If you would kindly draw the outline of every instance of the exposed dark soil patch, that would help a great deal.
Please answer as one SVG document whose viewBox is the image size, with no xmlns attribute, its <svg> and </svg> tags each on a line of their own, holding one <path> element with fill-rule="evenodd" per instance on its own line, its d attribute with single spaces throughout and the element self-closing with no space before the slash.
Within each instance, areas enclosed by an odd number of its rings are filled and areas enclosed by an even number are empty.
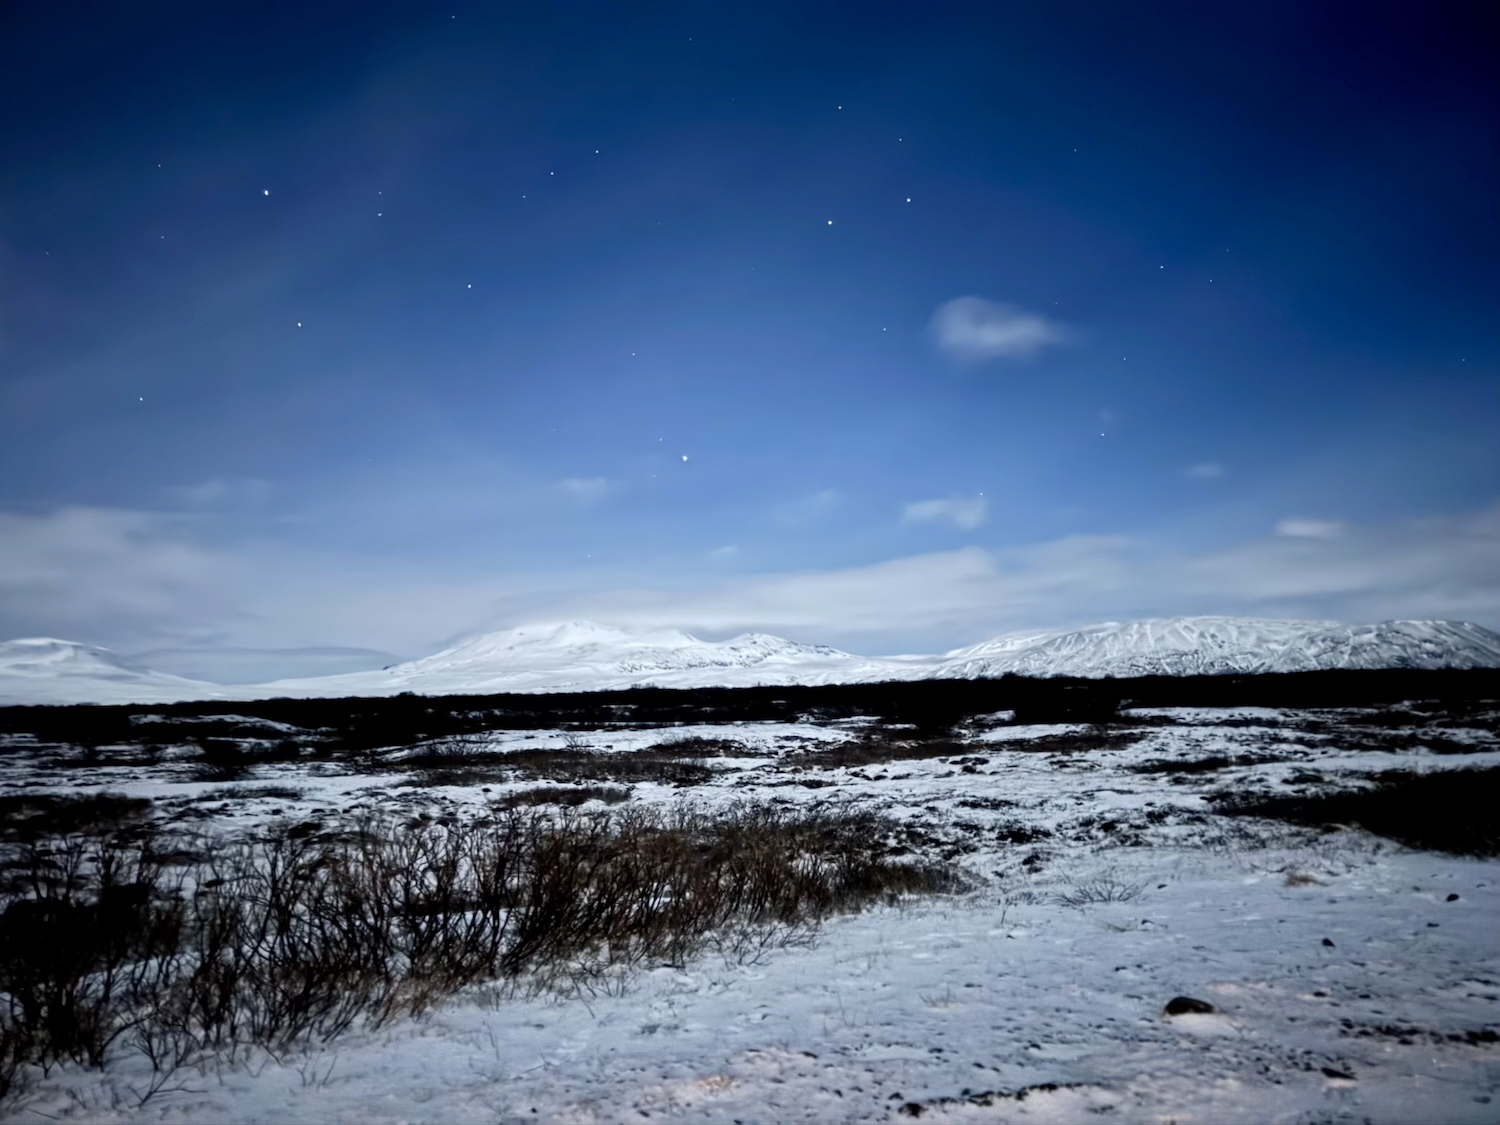
<svg viewBox="0 0 1500 1125">
<path fill-rule="evenodd" d="M 152 807 L 151 800 L 107 793 L 94 793 L 84 796 L 45 794 L 25 794 L 0 797 L 0 839 L 7 841 L 30 841 L 53 835 L 109 832 L 137 826 L 145 820 Z"/>
<path fill-rule="evenodd" d="M 1354 825 L 1414 848 L 1472 855 L 1500 855 L 1500 768 L 1455 770 L 1426 775 L 1393 770 L 1376 776 L 1374 788 L 1353 792 L 1247 799 L 1235 794 L 1217 794 L 1211 797 L 1224 815 L 1266 817 L 1300 824 L 1332 828 L 1341 825 Z"/>
<path fill-rule="evenodd" d="M 1342 1034 L 1350 1037 L 1393 1040 L 1405 1045 L 1454 1043 L 1472 1046 L 1500 1047 L 1500 1035 L 1494 1028 L 1468 1029 L 1460 1031 L 1444 1031 L 1397 1024 L 1362 1024 L 1346 1018 L 1341 1020 Z"/>
<path fill-rule="evenodd" d="M 549 805 L 575 807 L 591 800 L 598 800 L 606 804 L 616 804 L 629 800 L 630 792 L 627 788 L 607 786 L 579 786 L 573 787 L 541 786 L 508 795 L 495 803 L 503 809 Z"/>
<path fill-rule="evenodd" d="M 1132 772 L 1146 774 L 1183 774 L 1211 772 L 1231 768 L 1256 766 L 1287 761 L 1286 757 L 1274 755 L 1245 755 L 1227 756 L 1217 755 L 1198 759 L 1180 760 L 1153 760 L 1126 767 Z"/>
</svg>

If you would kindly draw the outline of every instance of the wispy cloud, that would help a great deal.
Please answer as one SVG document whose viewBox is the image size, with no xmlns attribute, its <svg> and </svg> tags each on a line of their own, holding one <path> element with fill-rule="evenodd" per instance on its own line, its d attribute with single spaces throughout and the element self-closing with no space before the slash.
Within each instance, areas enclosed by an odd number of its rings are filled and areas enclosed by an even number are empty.
<svg viewBox="0 0 1500 1125">
<path fill-rule="evenodd" d="M 903 519 L 907 522 L 947 522 L 958 528 L 969 530 L 979 527 L 986 521 L 988 514 L 988 502 L 981 494 L 971 497 L 956 497 L 944 499 L 937 499 L 908 503 L 903 510 Z"/>
<path fill-rule="evenodd" d="M 1224 476 L 1226 469 L 1220 462 L 1200 462 L 1187 468 L 1185 472 L 1188 477 L 1196 479 L 1216 479 Z"/>
<path fill-rule="evenodd" d="M 555 487 L 560 492 L 574 501 L 585 506 L 596 504 L 619 491 L 619 483 L 606 478 L 567 478 L 557 482 Z"/>
<path fill-rule="evenodd" d="M 196 517 L 117 509 L 69 506 L 41 516 L 0 512 L 0 635 L 59 634 L 66 638 L 105 642 L 133 634 L 143 638 L 205 635 L 235 611 L 230 590 L 242 570 L 238 561 L 194 542 L 191 527 Z"/>
<path fill-rule="evenodd" d="M 165 490 L 168 501 L 175 506 L 196 509 L 216 509 L 263 503 L 270 497 L 272 490 L 270 483 L 262 479 L 250 477 L 226 478 L 221 477 L 187 485 L 172 486 Z"/>
<path fill-rule="evenodd" d="M 861 637 L 885 637 L 898 646 L 945 647 L 1011 629 L 1073 625 L 1114 618 L 1187 614 L 1240 614 L 1370 621 L 1398 618 L 1461 618 L 1500 628 L 1500 505 L 1466 517 L 1366 526 L 1348 525 L 1338 538 L 1262 537 L 1213 553 L 1183 553 L 1158 543 L 1127 537 L 1073 537 L 997 551 L 972 547 L 838 570 L 752 576 L 701 591 L 621 590 L 585 595 L 567 602 L 581 613 L 606 614 L 622 624 L 671 625 L 707 631 L 782 630 L 859 648 Z"/>
<path fill-rule="evenodd" d="M 779 523 L 790 525 L 798 525 L 816 522 L 826 516 L 839 506 L 842 500 L 841 494 L 836 489 L 823 489 L 777 506 L 772 511 L 772 517 Z"/>
<path fill-rule="evenodd" d="M 965 296 L 950 300 L 939 307 L 932 316 L 929 328 L 937 348 L 949 358 L 961 363 L 972 364 L 998 359 L 1030 357 L 1046 346 L 1062 342 L 1068 335 L 1062 326 L 1038 314 L 1030 313 L 1007 304 L 989 301 L 976 296 Z"/>
<path fill-rule="evenodd" d="M 1309 518 L 1291 517 L 1281 520 L 1276 526 L 1275 531 L 1278 536 L 1296 539 L 1336 539 L 1344 533 L 1345 525 L 1337 521 Z"/>
</svg>

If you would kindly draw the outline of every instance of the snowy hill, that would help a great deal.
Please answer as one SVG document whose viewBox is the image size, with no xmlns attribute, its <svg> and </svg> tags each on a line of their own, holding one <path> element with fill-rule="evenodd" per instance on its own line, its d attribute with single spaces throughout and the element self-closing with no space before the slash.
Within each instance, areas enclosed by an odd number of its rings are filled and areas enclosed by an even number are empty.
<svg viewBox="0 0 1500 1125">
<path fill-rule="evenodd" d="M 151 703 L 177 700 L 416 694 L 469 694 L 606 690 L 643 686 L 680 687 L 853 683 L 926 678 L 976 678 L 1002 675 L 1104 677 L 1285 672 L 1331 669 L 1500 667 L 1500 635 L 1467 622 L 1393 621 L 1372 625 L 1231 617 L 1181 617 L 1103 624 L 1073 631 L 1031 631 L 1007 634 L 942 656 L 862 657 L 825 646 L 800 643 L 753 632 L 724 641 L 704 641 L 678 630 L 632 630 L 586 622 L 528 626 L 486 634 L 426 657 L 382 670 L 230 687 L 187 679 L 133 665 L 105 649 L 43 637 L 0 643 L 0 703 Z"/>
<path fill-rule="evenodd" d="M 107 649 L 52 638 L 25 638 L 0 643 L 0 704 L 149 703 L 193 699 L 234 698 L 236 690 L 134 666 Z"/>
<path fill-rule="evenodd" d="M 629 630 L 587 622 L 529 626 L 487 634 L 428 657 L 376 672 L 276 682 L 259 686 L 269 693 L 336 695 L 388 694 L 403 691 L 434 694 L 617 689 L 643 685 L 677 687 L 857 682 L 921 676 L 934 666 L 937 658 L 877 659 L 859 657 L 826 646 L 801 644 L 769 635 L 749 633 L 721 642 L 703 641 L 678 630 Z"/>
<path fill-rule="evenodd" d="M 1369 625 L 1347 625 L 1336 622 L 1224 617 L 1182 617 L 1103 624 L 1071 632 L 1013 634 L 949 653 L 932 675 L 943 679 L 1006 675 L 1102 677 L 1288 672 L 1328 669 L 1410 668 L 1415 669 L 1500 667 L 1500 635 L 1467 622 L 1427 621 L 1392 621 Z"/>
</svg>

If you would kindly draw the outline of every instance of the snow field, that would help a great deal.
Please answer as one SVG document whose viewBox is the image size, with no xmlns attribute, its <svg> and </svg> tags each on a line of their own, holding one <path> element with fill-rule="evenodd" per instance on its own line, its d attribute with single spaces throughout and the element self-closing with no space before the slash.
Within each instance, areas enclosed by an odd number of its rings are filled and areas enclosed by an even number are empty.
<svg viewBox="0 0 1500 1125">
<path fill-rule="evenodd" d="M 1500 764 L 1493 737 L 1475 754 L 1358 748 L 1296 712 L 1154 711 L 1120 749 L 1088 750 L 1086 728 L 1008 726 L 978 732 L 954 755 L 825 769 L 796 766 L 798 752 L 851 742 L 862 723 L 721 725 L 589 732 L 496 732 L 487 743 L 497 760 L 521 748 L 587 746 L 623 754 L 679 737 L 730 738 L 762 755 L 708 759 L 712 780 L 686 789 L 644 782 L 631 787 L 632 803 L 717 806 L 746 799 L 876 809 L 903 823 L 913 853 L 952 860 L 976 877 L 977 890 L 962 896 L 906 900 L 828 922 L 812 943 L 769 948 L 747 959 L 711 954 L 683 967 L 660 966 L 578 996 L 495 987 L 470 990 L 423 1019 L 342 1038 L 304 1055 L 190 1070 L 144 1106 L 129 1093 L 148 1077 L 144 1060 L 122 1056 L 108 1073 L 56 1070 L 13 1119 L 117 1121 L 905 1121 L 1263 1121 L 1492 1122 L 1500 1118 L 1500 935 L 1500 869 L 1495 862 L 1409 851 L 1356 830 L 1320 831 L 1215 815 L 1207 794 L 1352 787 L 1379 769 L 1433 770 Z M 404 786 L 402 773 L 354 774 L 317 761 L 264 765 L 236 784 L 191 781 L 186 763 L 54 772 L 41 776 L 16 753 L 4 755 L 0 793 L 82 787 L 153 798 L 166 819 L 191 806 L 211 813 L 201 824 L 238 831 L 280 819 L 380 808 L 432 815 L 470 815 L 538 783 L 512 780 L 477 786 Z M 1198 772 L 1141 772 L 1141 766 L 1215 758 L 1273 759 Z M 1212 1002 L 1215 1014 L 1163 1017 L 1162 1005 L 1181 994 Z M 279 793 L 202 803 L 209 792 Z M 1078 750 L 1036 751 L 1062 737 L 1079 739 Z"/>
</svg>

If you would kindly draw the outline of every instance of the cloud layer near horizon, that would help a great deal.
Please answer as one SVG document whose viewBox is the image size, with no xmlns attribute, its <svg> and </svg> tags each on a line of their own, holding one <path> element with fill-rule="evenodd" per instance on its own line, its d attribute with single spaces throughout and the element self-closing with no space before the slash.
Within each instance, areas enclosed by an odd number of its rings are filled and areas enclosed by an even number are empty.
<svg viewBox="0 0 1500 1125">
<path fill-rule="evenodd" d="M 108 645 L 123 651 L 233 649 L 240 679 L 270 679 L 294 662 L 287 650 L 336 646 L 418 657 L 460 634 L 543 620 L 586 617 L 623 625 L 679 627 L 719 636 L 753 628 L 873 652 L 947 649 L 1010 629 L 1080 625 L 1111 618 L 1206 613 L 1235 613 L 1364 621 L 1409 617 L 1455 618 L 1500 627 L 1500 504 L 1463 516 L 1379 525 L 1342 525 L 1339 535 L 1287 535 L 1285 527 L 1226 548 L 1195 552 L 1140 538 L 1075 536 L 1004 549 L 972 548 L 907 556 L 864 566 L 678 581 L 669 589 L 624 571 L 609 579 L 526 574 L 460 578 L 396 571 L 326 554 L 274 552 L 266 545 L 218 548 L 205 545 L 194 522 L 174 515 L 100 508 L 68 508 L 44 515 L 0 514 L 0 638 L 43 634 Z M 262 667 L 245 653 L 269 649 Z"/>
</svg>

